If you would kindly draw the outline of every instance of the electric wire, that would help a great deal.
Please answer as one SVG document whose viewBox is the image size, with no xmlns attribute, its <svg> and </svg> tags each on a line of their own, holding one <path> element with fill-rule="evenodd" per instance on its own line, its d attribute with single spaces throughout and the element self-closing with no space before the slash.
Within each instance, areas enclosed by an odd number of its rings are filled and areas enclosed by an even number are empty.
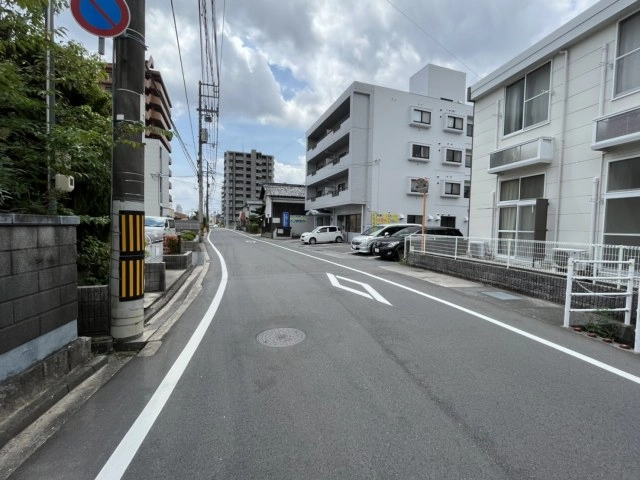
<svg viewBox="0 0 640 480">
<path fill-rule="evenodd" d="M 189 99 L 187 91 L 186 79 L 184 71 L 184 67 L 179 38 L 174 6 L 173 0 L 171 0 L 171 7 L 173 18 L 174 26 L 174 30 L 176 35 L 176 39 L 178 50 L 184 89 L 185 93 L 185 97 L 187 105 L 187 111 L 191 112 L 190 111 Z M 188 114 L 191 131 L 192 137 L 195 139 L 193 124 L 191 120 L 191 116 Z"/>
<path fill-rule="evenodd" d="M 450 50 L 441 43 L 431 35 L 414 20 L 396 5 L 389 0 L 386 0 L 389 5 L 390 5 L 408 20 L 415 25 L 418 29 L 455 59 L 462 65 L 466 68 L 478 78 L 481 76 L 477 73 L 462 60 Z"/>
</svg>

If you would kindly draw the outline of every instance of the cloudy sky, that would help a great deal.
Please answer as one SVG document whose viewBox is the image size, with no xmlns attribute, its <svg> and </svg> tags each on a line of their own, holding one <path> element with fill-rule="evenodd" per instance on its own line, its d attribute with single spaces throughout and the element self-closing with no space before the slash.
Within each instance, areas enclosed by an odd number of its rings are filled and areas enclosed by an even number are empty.
<svg viewBox="0 0 640 480">
<path fill-rule="evenodd" d="M 217 167 L 209 212 L 219 211 L 224 150 L 247 151 L 254 149 L 276 158 L 275 181 L 304 184 L 305 131 L 354 80 L 408 91 L 410 76 L 429 63 L 466 72 L 469 86 L 592 5 L 596 0 L 460 0 L 453 2 L 441 0 L 221 0 L 208 2 L 192 0 L 146 0 L 146 32 L 147 56 L 153 56 L 156 70 L 161 72 L 172 102 L 172 117 L 188 149 L 186 155 L 174 139 L 172 159 L 174 208 L 179 204 L 186 213 L 198 208 L 197 182 L 190 159 L 195 163 L 197 156 L 197 131 L 198 81 L 202 80 L 199 3 L 215 4 L 218 56 L 220 67 L 220 107 L 217 158 L 213 149 L 206 151 L 210 164 Z M 97 50 L 98 40 L 81 29 L 67 10 L 56 19 L 56 27 L 67 27 L 67 38 L 82 42 L 91 53 Z M 107 42 L 105 61 L 111 61 L 111 43 Z"/>
</svg>

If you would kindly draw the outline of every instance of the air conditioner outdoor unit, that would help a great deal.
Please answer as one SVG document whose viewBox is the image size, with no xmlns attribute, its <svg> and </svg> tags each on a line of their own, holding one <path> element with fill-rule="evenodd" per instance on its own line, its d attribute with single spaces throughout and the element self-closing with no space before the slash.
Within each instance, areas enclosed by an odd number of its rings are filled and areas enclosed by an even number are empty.
<svg viewBox="0 0 640 480">
<path fill-rule="evenodd" d="M 587 258 L 587 253 L 584 249 L 574 248 L 553 248 L 553 262 L 555 268 L 561 271 L 566 271 L 569 258 L 573 258 L 575 262 L 573 267 L 577 271 L 581 271 L 586 269 L 586 263 L 578 261 Z"/>
<path fill-rule="evenodd" d="M 469 241 L 469 248 L 470 256 L 476 258 L 486 258 L 489 254 L 489 246 L 487 242 L 479 241 Z"/>
</svg>

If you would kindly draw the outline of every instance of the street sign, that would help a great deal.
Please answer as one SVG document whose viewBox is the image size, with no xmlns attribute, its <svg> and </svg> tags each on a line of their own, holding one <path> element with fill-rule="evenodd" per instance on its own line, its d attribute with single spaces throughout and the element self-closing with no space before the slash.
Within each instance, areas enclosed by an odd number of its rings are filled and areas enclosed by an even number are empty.
<svg viewBox="0 0 640 480">
<path fill-rule="evenodd" d="M 100 37 L 115 37 L 125 32 L 129 25 L 130 19 L 130 13 L 129 8 L 125 0 L 71 0 L 70 5 L 72 14 L 80 26 L 90 33 Z"/>
<path fill-rule="evenodd" d="M 421 193 L 428 193 L 429 187 L 429 179 L 425 177 L 426 178 L 421 178 L 415 179 L 414 187 L 414 191 Z"/>
</svg>

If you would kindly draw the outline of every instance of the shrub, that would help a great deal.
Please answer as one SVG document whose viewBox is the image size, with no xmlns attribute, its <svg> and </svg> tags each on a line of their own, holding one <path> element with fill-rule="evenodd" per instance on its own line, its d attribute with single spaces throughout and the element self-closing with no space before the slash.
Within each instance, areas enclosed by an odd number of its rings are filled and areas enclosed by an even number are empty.
<svg viewBox="0 0 640 480">
<path fill-rule="evenodd" d="M 180 237 L 177 235 L 166 235 L 163 240 L 164 252 L 171 254 L 176 254 L 180 253 Z"/>
<path fill-rule="evenodd" d="M 78 275 L 78 281 L 79 285 L 104 285 L 109 283 L 110 263 L 111 248 L 109 243 L 102 241 L 95 237 L 88 235 L 79 243 L 77 259 Z"/>
<path fill-rule="evenodd" d="M 195 232 L 186 230 L 181 232 L 181 238 L 186 241 L 190 241 L 194 240 L 197 236 L 197 234 Z"/>
</svg>

